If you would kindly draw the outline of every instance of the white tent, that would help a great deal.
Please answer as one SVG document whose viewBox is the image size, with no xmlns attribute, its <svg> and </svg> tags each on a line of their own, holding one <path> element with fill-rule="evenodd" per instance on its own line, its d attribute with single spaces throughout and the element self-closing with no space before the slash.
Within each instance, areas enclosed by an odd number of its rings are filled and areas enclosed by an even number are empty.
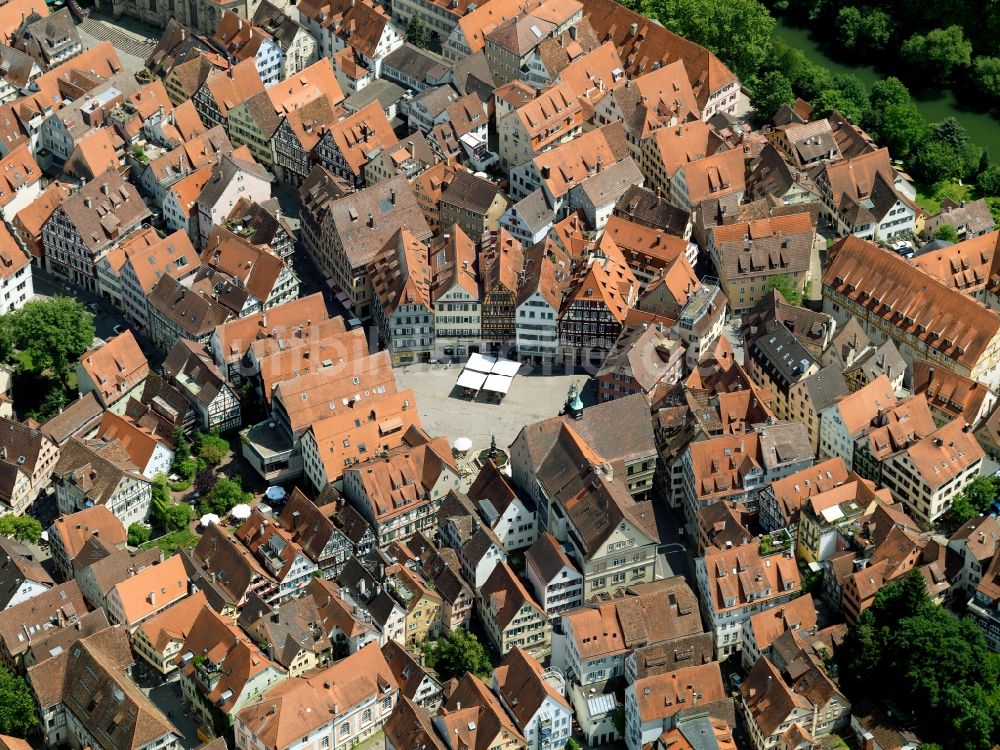
<svg viewBox="0 0 1000 750">
<path fill-rule="evenodd" d="M 514 378 L 510 376 L 491 374 L 487 378 L 482 390 L 500 393 L 506 395 Z"/>
<path fill-rule="evenodd" d="M 461 437 L 456 439 L 454 443 L 454 448 L 459 451 L 464 453 L 472 448 L 472 442 L 469 438 L 465 437 Z"/>
<path fill-rule="evenodd" d="M 229 514 L 236 520 L 245 520 L 250 517 L 252 510 L 248 504 L 242 504 L 242 503 L 233 507 Z"/>
<path fill-rule="evenodd" d="M 484 373 L 466 369 L 460 375 L 456 383 L 457 387 L 465 388 L 473 391 L 477 391 L 482 388 L 483 384 L 487 379 L 488 375 Z"/>
<path fill-rule="evenodd" d="M 202 527 L 206 527 L 210 524 L 219 524 L 220 520 L 219 516 L 213 513 L 209 513 L 202 516 L 200 520 L 200 524 Z"/>
<path fill-rule="evenodd" d="M 490 373 L 497 360 L 493 357 L 480 355 L 479 353 L 472 353 L 465 366 L 465 370 L 470 370 L 485 373 Z"/>
<path fill-rule="evenodd" d="M 519 362 L 506 359 L 498 359 L 491 370 L 491 374 L 512 377 L 517 374 L 521 366 Z"/>
</svg>

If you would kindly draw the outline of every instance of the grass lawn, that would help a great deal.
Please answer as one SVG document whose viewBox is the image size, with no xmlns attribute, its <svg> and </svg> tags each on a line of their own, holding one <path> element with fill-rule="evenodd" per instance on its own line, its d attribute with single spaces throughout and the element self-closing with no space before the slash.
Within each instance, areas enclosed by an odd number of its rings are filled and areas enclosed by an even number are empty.
<svg viewBox="0 0 1000 750">
<path fill-rule="evenodd" d="M 25 370 L 30 372 L 33 368 L 33 362 L 29 352 L 25 351 L 19 351 L 14 354 L 13 357 L 20 365 Z"/>
<path fill-rule="evenodd" d="M 927 186 L 918 186 L 916 203 L 933 215 L 939 213 L 942 200 L 949 198 L 957 202 L 972 199 L 972 185 L 960 185 L 956 182 L 945 182 Z"/>
<path fill-rule="evenodd" d="M 166 558 L 171 555 L 179 548 L 191 549 L 196 546 L 200 537 L 188 529 L 182 529 L 151 540 L 140 546 L 144 549 L 160 548 Z"/>
</svg>

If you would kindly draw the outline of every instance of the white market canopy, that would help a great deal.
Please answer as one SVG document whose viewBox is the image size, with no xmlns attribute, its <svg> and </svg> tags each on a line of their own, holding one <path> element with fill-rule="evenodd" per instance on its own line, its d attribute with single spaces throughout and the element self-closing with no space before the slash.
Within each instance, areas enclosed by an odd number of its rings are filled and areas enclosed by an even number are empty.
<svg viewBox="0 0 1000 750">
<path fill-rule="evenodd" d="M 483 390 L 505 394 L 507 393 L 513 380 L 513 376 L 508 376 L 495 374 L 491 374 L 486 379 Z"/>
<path fill-rule="evenodd" d="M 517 374 L 521 366 L 519 362 L 505 359 L 498 359 L 491 370 L 491 374 L 509 377 L 511 378 Z"/>
<path fill-rule="evenodd" d="M 460 375 L 456 383 L 457 386 L 475 391 L 479 390 L 487 379 L 488 375 L 481 372 L 465 369 Z"/>
<path fill-rule="evenodd" d="M 465 437 L 461 437 L 456 439 L 454 443 L 454 448 L 461 452 L 466 452 L 472 448 L 472 442 L 469 438 Z"/>
<path fill-rule="evenodd" d="M 213 513 L 209 513 L 202 516 L 200 520 L 200 524 L 202 527 L 206 527 L 210 524 L 214 524 L 218 525 L 220 523 L 220 519 L 218 515 Z"/>
<path fill-rule="evenodd" d="M 235 520 L 245 520 L 250 517 L 252 510 L 248 504 L 238 504 L 231 509 L 230 514 Z"/>
<path fill-rule="evenodd" d="M 497 359 L 489 356 L 484 356 L 478 353 L 472 353 L 464 369 L 489 374 L 496 363 Z"/>
</svg>

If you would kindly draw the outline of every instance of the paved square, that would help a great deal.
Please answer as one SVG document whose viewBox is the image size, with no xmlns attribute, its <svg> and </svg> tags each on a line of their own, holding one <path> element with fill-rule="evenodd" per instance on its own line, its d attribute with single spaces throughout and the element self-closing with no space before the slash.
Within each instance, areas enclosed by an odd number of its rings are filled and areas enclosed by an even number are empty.
<svg viewBox="0 0 1000 750">
<path fill-rule="evenodd" d="M 515 376 L 508 395 L 500 404 L 487 400 L 488 396 L 483 393 L 474 401 L 462 396 L 454 384 L 462 370 L 462 364 L 447 365 L 416 365 L 394 371 L 399 390 L 414 389 L 423 427 L 432 436 L 444 435 L 452 444 L 457 437 L 467 437 L 474 443 L 470 456 L 490 446 L 490 434 L 495 435 L 498 448 L 506 449 L 524 425 L 555 416 L 563 409 L 569 387 L 574 383 L 584 389 L 583 398 L 585 404 L 593 403 L 592 382 L 586 374 L 564 375 L 520 374 Z"/>
</svg>

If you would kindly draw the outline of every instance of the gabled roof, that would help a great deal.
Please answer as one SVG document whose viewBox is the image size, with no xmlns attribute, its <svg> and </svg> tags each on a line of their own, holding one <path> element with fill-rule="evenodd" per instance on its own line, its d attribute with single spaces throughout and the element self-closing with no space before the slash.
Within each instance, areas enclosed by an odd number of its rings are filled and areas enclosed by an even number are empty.
<svg viewBox="0 0 1000 750">
<path fill-rule="evenodd" d="M 431 270 L 427 245 L 422 242 L 407 229 L 399 229 L 389 240 L 373 260 L 369 272 L 374 294 L 378 300 L 386 318 L 390 319 L 396 309 L 401 305 L 422 305 L 428 312 L 433 310 L 431 295 Z"/>
<path fill-rule="evenodd" d="M 726 689 L 723 684 L 721 670 L 718 662 L 710 662 L 706 664 L 685 667 L 665 674 L 656 675 L 637 680 L 634 684 L 636 706 L 641 723 L 659 721 L 670 722 L 673 717 L 685 709 L 702 703 L 711 704 L 723 701 L 726 697 Z"/>
<path fill-rule="evenodd" d="M 173 555 L 158 565 L 153 565 L 137 572 L 129 578 L 116 585 L 112 591 L 122 603 L 123 624 L 131 628 L 171 603 L 187 597 L 189 580 L 180 556 Z"/>
<path fill-rule="evenodd" d="M 98 537 L 104 543 L 110 546 L 122 545 L 127 539 L 126 532 L 121 522 L 104 505 L 97 505 L 68 515 L 63 515 L 56 519 L 49 531 L 59 536 L 60 541 L 69 561 L 73 560 L 91 537 Z"/>
<path fill-rule="evenodd" d="M 256 94 L 263 92 L 265 88 L 257 70 L 255 59 L 250 58 L 237 63 L 225 71 L 209 72 L 208 77 L 203 85 L 215 103 L 224 121 L 232 109 Z"/>
<path fill-rule="evenodd" d="M 368 645 L 328 668 L 285 680 L 267 691 L 261 699 L 248 705 L 239 712 L 239 719 L 268 750 L 283 750 L 305 735 L 333 720 L 339 726 L 339 719 L 368 700 L 380 700 L 398 689 L 398 685 L 376 642 Z"/>
<path fill-rule="evenodd" d="M 499 666 L 494 671 L 493 676 L 496 692 L 514 718 L 520 728 L 525 729 L 549 699 L 568 711 L 572 710 L 565 697 L 553 687 L 545 677 L 540 662 L 520 647 L 516 647 L 505 655 Z"/>
<path fill-rule="evenodd" d="M 493 609 L 493 619 L 498 631 L 503 632 L 521 613 L 522 607 L 527 606 L 534 610 L 538 618 L 545 619 L 544 610 L 534 600 L 515 573 L 511 570 L 505 561 L 501 560 L 497 564 L 480 591 L 480 595 L 490 602 Z"/>
<path fill-rule="evenodd" d="M 81 355 L 80 364 L 97 389 L 97 396 L 105 406 L 110 406 L 144 380 L 149 373 L 149 366 L 146 358 L 130 330 L 126 330 L 104 344 Z"/>
<path fill-rule="evenodd" d="M 195 689 L 222 712 L 228 713 L 243 694 L 249 682 L 267 669 L 283 676 L 283 670 L 263 654 L 254 642 L 229 619 L 218 614 L 206 606 L 198 614 L 182 647 L 179 668 L 194 683 Z M 202 657 L 206 664 L 218 668 L 217 679 L 213 680 L 211 688 L 204 686 L 200 680 L 194 678 L 196 671 L 195 655 Z"/>
</svg>

